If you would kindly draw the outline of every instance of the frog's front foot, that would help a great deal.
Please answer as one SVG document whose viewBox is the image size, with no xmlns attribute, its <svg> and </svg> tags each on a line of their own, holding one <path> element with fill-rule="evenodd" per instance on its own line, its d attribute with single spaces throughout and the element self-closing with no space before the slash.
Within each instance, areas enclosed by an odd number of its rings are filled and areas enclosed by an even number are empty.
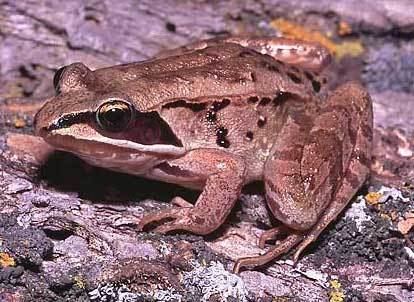
<svg viewBox="0 0 414 302">
<path fill-rule="evenodd" d="M 206 180 L 204 188 L 194 206 L 182 198 L 174 198 L 173 202 L 179 206 L 164 210 L 144 217 L 140 222 L 138 226 L 140 230 L 150 223 L 158 222 L 163 223 L 154 229 L 155 232 L 166 233 L 171 231 L 182 230 L 201 235 L 209 234 L 218 228 L 224 221 L 230 212 L 236 200 L 239 195 L 243 184 L 245 167 L 244 161 L 236 156 L 227 153 L 220 150 L 204 149 L 199 149 L 190 152 L 181 158 L 174 160 L 168 162 L 169 167 L 174 167 L 192 174 Z"/>
<path fill-rule="evenodd" d="M 193 233 L 202 235 L 211 232 L 212 225 L 207 218 L 200 213 L 197 212 L 194 207 L 174 207 L 174 208 L 163 210 L 159 212 L 145 216 L 141 220 L 138 225 L 138 230 L 143 230 L 147 225 L 158 222 L 163 223 L 154 228 L 155 232 L 164 234 L 170 232 L 170 231 L 183 230 L 189 231 Z"/>
</svg>

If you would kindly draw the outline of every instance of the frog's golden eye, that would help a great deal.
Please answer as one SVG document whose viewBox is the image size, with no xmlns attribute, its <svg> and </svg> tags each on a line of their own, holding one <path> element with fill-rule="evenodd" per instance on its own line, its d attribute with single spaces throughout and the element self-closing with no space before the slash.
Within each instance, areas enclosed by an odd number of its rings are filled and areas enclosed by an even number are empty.
<svg viewBox="0 0 414 302">
<path fill-rule="evenodd" d="M 56 71 L 53 79 L 53 83 L 56 94 L 59 94 L 60 92 L 60 80 L 62 76 L 64 71 L 66 68 L 66 66 L 63 66 Z"/>
<path fill-rule="evenodd" d="M 103 129 L 107 131 L 114 132 L 118 132 L 123 130 L 127 128 L 134 116 L 134 111 L 131 105 L 121 100 L 110 100 L 100 106 L 96 113 L 96 120 L 99 126 Z"/>
</svg>

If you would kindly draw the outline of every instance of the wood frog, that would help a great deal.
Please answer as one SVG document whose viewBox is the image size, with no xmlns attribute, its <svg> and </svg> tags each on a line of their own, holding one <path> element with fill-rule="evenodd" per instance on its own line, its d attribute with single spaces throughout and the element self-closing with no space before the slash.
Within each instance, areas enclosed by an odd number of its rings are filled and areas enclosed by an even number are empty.
<svg viewBox="0 0 414 302">
<path fill-rule="evenodd" d="M 74 63 L 58 70 L 54 78 L 56 95 L 46 102 L 34 119 L 36 132 L 55 148 L 73 153 L 93 165 L 202 190 L 194 206 L 180 197 L 173 199 L 175 206 L 146 216 L 139 223 L 139 229 L 159 221 L 154 231 L 161 233 L 183 230 L 202 235 L 213 232 L 223 223 L 234 205 L 244 185 L 253 181 L 263 181 L 268 208 L 282 225 L 266 231 L 260 236 L 259 245 L 263 248 L 266 242 L 284 234 L 284 239 L 261 255 L 238 259 L 233 270 L 238 271 L 241 267 L 262 265 L 294 248 L 295 262 L 301 253 L 340 213 L 367 178 L 371 157 L 372 127 L 372 101 L 365 89 L 356 83 L 346 83 L 332 91 L 328 91 L 326 80 L 319 74 L 331 60 L 328 51 L 317 44 L 279 38 L 240 38 L 234 37 L 201 41 L 166 52 L 150 60 L 99 69 L 93 71 L 81 63 Z"/>
</svg>

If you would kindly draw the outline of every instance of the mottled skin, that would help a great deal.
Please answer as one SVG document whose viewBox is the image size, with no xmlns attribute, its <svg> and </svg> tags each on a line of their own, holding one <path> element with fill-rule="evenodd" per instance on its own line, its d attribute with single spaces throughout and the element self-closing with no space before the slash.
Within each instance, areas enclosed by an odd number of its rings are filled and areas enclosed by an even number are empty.
<svg viewBox="0 0 414 302">
<path fill-rule="evenodd" d="M 151 223 L 162 221 L 154 230 L 161 233 L 177 230 L 186 230 L 201 235 L 213 232 L 224 222 L 245 184 L 257 180 L 264 181 L 267 201 L 270 209 L 283 226 L 265 231 L 259 241 L 261 247 L 281 233 L 287 234 L 284 240 L 261 256 L 238 259 L 235 266 L 235 272 L 244 266 L 257 266 L 268 262 L 296 246 L 294 260 L 343 209 L 368 176 L 371 153 L 372 129 L 372 109 L 370 97 L 362 87 L 354 83 L 347 83 L 332 92 L 327 92 L 325 79 L 317 75 L 329 62 L 329 55 L 325 49 L 315 44 L 276 38 L 229 38 L 201 41 L 161 54 L 152 60 L 110 67 L 91 71 L 81 63 L 74 63 L 59 71 L 55 78 L 57 95 L 47 102 L 36 116 L 36 132 L 53 146 L 76 154 L 91 164 L 203 190 L 194 206 L 180 198 L 173 199 L 175 207 L 145 216 L 139 223 L 139 230 Z M 133 112 L 127 125 L 116 131 L 101 125 L 103 106 L 112 107 L 120 99 L 122 108 L 134 108 L 123 112 Z"/>
</svg>

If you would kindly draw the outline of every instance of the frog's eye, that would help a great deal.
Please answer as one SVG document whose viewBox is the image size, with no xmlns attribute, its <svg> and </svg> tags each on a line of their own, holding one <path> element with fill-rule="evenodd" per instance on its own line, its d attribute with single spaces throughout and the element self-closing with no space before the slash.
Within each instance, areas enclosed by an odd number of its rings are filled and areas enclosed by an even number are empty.
<svg viewBox="0 0 414 302">
<path fill-rule="evenodd" d="M 100 106 L 96 113 L 96 120 L 99 126 L 103 129 L 107 131 L 114 132 L 118 132 L 124 130 L 130 123 L 134 115 L 134 111 L 130 104 L 124 101 L 120 100 L 110 100 Z"/>
<path fill-rule="evenodd" d="M 56 94 L 59 94 L 60 92 L 60 81 L 64 71 L 66 67 L 67 66 L 63 66 L 56 71 L 53 79 L 53 83 Z"/>
</svg>

